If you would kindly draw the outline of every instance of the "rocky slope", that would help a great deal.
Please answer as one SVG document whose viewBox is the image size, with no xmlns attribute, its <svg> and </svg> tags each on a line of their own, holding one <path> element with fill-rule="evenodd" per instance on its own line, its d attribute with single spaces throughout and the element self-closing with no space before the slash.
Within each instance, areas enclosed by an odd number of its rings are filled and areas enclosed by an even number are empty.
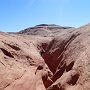
<svg viewBox="0 0 90 90">
<path fill-rule="evenodd" d="M 90 90 L 90 24 L 83 26 L 79 28 L 63 27 L 55 25 L 51 25 L 43 24 L 42 25 L 38 25 L 34 27 L 26 29 L 17 33 L 5 33 L 1 32 L 0 35 L 0 90 Z"/>
</svg>

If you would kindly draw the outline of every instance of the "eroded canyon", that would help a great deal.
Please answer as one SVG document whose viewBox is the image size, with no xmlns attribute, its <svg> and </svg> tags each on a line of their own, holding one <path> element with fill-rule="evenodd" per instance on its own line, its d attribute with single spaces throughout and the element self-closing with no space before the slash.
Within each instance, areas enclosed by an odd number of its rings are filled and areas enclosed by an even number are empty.
<svg viewBox="0 0 90 90">
<path fill-rule="evenodd" d="M 41 24 L 43 25 L 38 25 L 34 27 L 28 28 L 19 32 L 15 33 L 8 33 L 0 32 L 0 90 L 90 90 L 90 24 L 88 24 L 79 28 L 65 27 L 55 25 L 51 25 Z"/>
</svg>

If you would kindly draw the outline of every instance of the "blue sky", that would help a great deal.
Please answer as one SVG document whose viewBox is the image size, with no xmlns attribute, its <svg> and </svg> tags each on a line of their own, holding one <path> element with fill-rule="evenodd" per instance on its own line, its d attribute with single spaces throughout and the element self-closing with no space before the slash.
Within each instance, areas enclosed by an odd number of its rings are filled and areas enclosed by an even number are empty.
<svg viewBox="0 0 90 90">
<path fill-rule="evenodd" d="M 26 28 L 31 26 L 35 26 L 35 25 L 44 23 L 49 24 L 56 24 L 64 26 L 71 26 L 78 27 L 82 25 L 86 24 L 90 22 L 90 0 L 0 0 L 0 31 L 11 32 L 15 32 Z"/>
</svg>

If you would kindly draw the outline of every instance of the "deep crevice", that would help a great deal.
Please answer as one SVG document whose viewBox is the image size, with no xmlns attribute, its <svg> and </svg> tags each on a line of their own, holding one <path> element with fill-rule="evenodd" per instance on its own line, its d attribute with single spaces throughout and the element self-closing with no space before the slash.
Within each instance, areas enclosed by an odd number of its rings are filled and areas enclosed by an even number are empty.
<svg viewBox="0 0 90 90">
<path fill-rule="evenodd" d="M 66 62 L 63 60 L 65 60 L 65 56 L 64 58 L 65 54 L 64 53 L 67 49 L 70 44 L 78 35 L 77 33 L 77 35 L 73 34 L 72 36 L 67 39 L 69 40 L 63 40 L 58 46 L 58 48 L 52 48 L 54 44 L 58 42 L 56 41 L 55 43 L 55 39 L 54 39 L 49 43 L 51 44 L 45 44 L 47 43 L 43 44 L 45 43 L 42 44 L 42 49 L 40 53 L 45 62 L 48 66 L 49 68 L 53 73 L 54 74 L 50 79 L 54 82 L 59 78 L 62 76 L 66 69 L 66 72 L 70 71 L 72 68 L 74 64 L 74 61 L 73 61 L 67 66 L 66 67 Z M 70 84 L 75 85 L 79 77 L 78 75 L 74 75 L 76 76 L 72 76 L 72 78 L 68 84 Z M 42 79 L 44 84 L 46 88 L 49 87 L 49 85 L 50 84 L 50 87 L 53 83 L 46 84 L 44 83 L 48 83 L 48 81 L 45 77 L 44 79 Z M 63 88 L 59 88 L 56 86 L 54 87 L 52 88 L 54 89 L 46 89 L 49 90 L 65 90 Z M 50 52 L 50 50 L 53 51 L 55 52 Z"/>
<path fill-rule="evenodd" d="M 42 50 L 41 55 L 42 56 L 45 62 L 48 66 L 50 70 L 54 73 L 55 73 L 57 68 L 63 57 L 64 53 L 69 45 L 78 35 L 79 34 L 75 35 L 74 34 L 66 41 L 64 40 L 59 44 L 58 48 L 52 53 L 48 51 L 51 50 L 55 42 L 55 39 L 53 39 L 49 45 L 48 45 L 46 49 L 43 49 L 46 51 L 43 52 Z M 52 61 L 52 65 L 51 63 Z M 53 48 L 53 50 L 54 50 L 54 49 Z"/>
<path fill-rule="evenodd" d="M 62 48 L 58 48 L 54 52 L 51 53 L 49 51 L 52 47 L 49 46 L 53 46 L 54 42 L 53 40 L 50 45 L 48 45 L 48 47 L 47 47 L 48 49 L 47 48 L 42 57 L 44 58 L 46 64 L 49 66 L 49 68 L 54 73 L 56 72 L 56 69 L 59 63 L 60 63 L 60 61 L 62 59 L 63 56 L 62 52 L 63 52 L 63 49 L 64 49 L 64 41 L 60 44 L 60 47 L 62 47 Z M 51 62 L 53 63 L 51 64 Z M 50 48 L 49 47 L 50 47 Z"/>
</svg>

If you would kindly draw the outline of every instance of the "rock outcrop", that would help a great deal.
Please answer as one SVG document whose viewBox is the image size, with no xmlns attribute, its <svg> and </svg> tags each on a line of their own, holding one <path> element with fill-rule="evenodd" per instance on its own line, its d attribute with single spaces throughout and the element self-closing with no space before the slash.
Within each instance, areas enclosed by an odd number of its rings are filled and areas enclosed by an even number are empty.
<svg viewBox="0 0 90 90">
<path fill-rule="evenodd" d="M 79 28 L 63 27 L 55 25 L 52 25 L 43 24 L 30 28 L 26 29 L 17 33 L 5 33 L 1 32 L 0 35 L 0 90 L 90 90 L 90 24 L 83 26 Z"/>
</svg>

